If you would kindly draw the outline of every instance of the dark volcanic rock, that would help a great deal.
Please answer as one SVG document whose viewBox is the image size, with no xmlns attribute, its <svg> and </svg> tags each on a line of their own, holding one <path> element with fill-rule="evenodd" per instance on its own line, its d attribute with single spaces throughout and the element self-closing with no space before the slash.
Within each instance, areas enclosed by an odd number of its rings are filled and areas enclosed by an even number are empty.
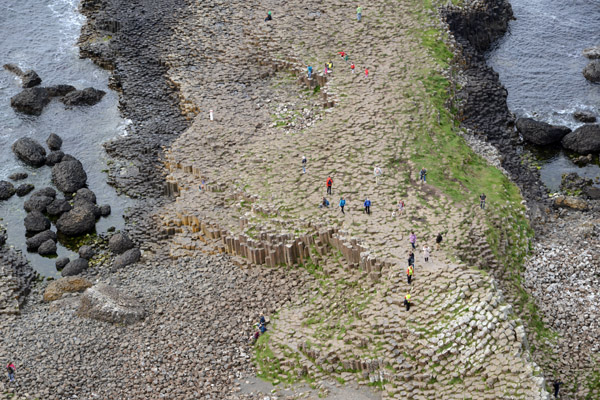
<svg viewBox="0 0 600 400">
<path fill-rule="evenodd" d="M 86 290 L 81 298 L 80 306 L 76 313 L 80 316 L 94 319 L 111 323 L 130 324 L 145 318 L 145 311 L 143 305 L 136 299 L 130 296 L 124 294 L 112 287 L 102 284 L 98 284 Z"/>
<path fill-rule="evenodd" d="M 76 88 L 70 85 L 60 84 L 58 85 L 51 86 L 45 88 L 47 92 L 50 97 L 61 97 L 66 95 L 67 94 L 76 90 Z"/>
<path fill-rule="evenodd" d="M 133 248 L 128 250 L 116 257 L 113 263 L 113 269 L 121 268 L 139 261 L 141 254 L 140 250 L 137 248 Z"/>
<path fill-rule="evenodd" d="M 7 181 L 0 181 L 0 200 L 6 200 L 13 196 L 14 195 L 16 191 L 13 184 Z"/>
<path fill-rule="evenodd" d="M 55 151 L 60 150 L 61 147 L 63 143 L 62 139 L 57 135 L 55 133 L 51 133 L 48 138 L 47 137 L 46 143 L 49 149 Z"/>
<path fill-rule="evenodd" d="M 90 106 L 96 104 L 101 101 L 102 97 L 106 94 L 106 92 L 89 87 L 82 90 L 73 91 L 64 96 L 61 100 L 65 105 L 72 106 L 88 105 Z"/>
<path fill-rule="evenodd" d="M 593 185 L 593 180 L 585 178 L 580 176 L 574 172 L 569 173 L 563 173 L 561 179 L 560 190 L 567 194 L 572 194 L 583 189 L 588 186 Z"/>
<path fill-rule="evenodd" d="M 52 240 L 47 240 L 40 245 L 38 249 L 38 254 L 43 255 L 41 256 L 47 255 L 51 255 L 56 254 L 57 248 L 57 247 L 56 243 Z"/>
<path fill-rule="evenodd" d="M 111 213 L 111 206 L 106 204 L 101 206 L 100 207 L 100 213 L 102 217 L 106 217 L 110 215 Z"/>
<path fill-rule="evenodd" d="M 51 197 L 40 195 L 35 195 L 35 192 L 29 199 L 25 201 L 23 206 L 26 211 L 30 212 L 34 211 L 38 211 L 43 213 L 47 211 L 47 206 L 55 200 Z"/>
<path fill-rule="evenodd" d="M 28 174 L 24 172 L 19 172 L 9 175 L 9 179 L 16 181 L 26 179 L 28 176 Z"/>
<path fill-rule="evenodd" d="M 34 185 L 30 184 L 22 184 L 16 188 L 16 194 L 20 197 L 22 197 L 30 193 L 35 188 Z"/>
<path fill-rule="evenodd" d="M 564 137 L 562 141 L 563 147 L 581 154 L 595 153 L 600 152 L 600 126 L 596 124 L 591 125 L 584 125 Z"/>
<path fill-rule="evenodd" d="M 77 205 L 77 203 L 83 201 L 91 203 L 96 204 L 96 196 L 93 191 L 87 188 L 82 188 L 78 190 L 77 191 L 74 198 L 74 204 Z"/>
<path fill-rule="evenodd" d="M 83 166 L 80 161 L 76 160 L 66 159 L 69 155 L 65 155 L 62 161 L 52 167 L 52 180 L 58 189 L 66 193 L 72 193 L 85 186 L 87 179 L 87 175 L 84 170 Z"/>
<path fill-rule="evenodd" d="M 57 198 L 50 203 L 46 208 L 47 213 L 52 216 L 58 216 L 64 213 L 69 211 L 73 208 L 71 205 L 66 199 L 62 198 L 61 199 Z"/>
<path fill-rule="evenodd" d="M 21 76 L 22 82 L 22 87 L 25 88 L 31 88 L 40 84 L 41 84 L 42 80 L 36 72 L 32 70 L 28 70 Z"/>
<path fill-rule="evenodd" d="M 27 250 L 30 251 L 37 251 L 37 250 L 41 244 L 49 240 L 57 241 L 56 233 L 50 230 L 45 231 L 41 232 L 32 237 L 27 239 L 26 242 Z"/>
<path fill-rule="evenodd" d="M 69 264 L 70 261 L 68 257 L 61 257 L 57 259 L 55 263 L 56 268 L 60 270 L 62 269 Z"/>
<path fill-rule="evenodd" d="M 31 115 L 41 115 L 43 109 L 50 101 L 50 97 L 47 90 L 45 88 L 37 87 L 25 89 L 22 92 L 16 95 L 11 98 L 11 105 L 16 111 Z"/>
<path fill-rule="evenodd" d="M 600 188 L 592 186 L 588 186 L 582 189 L 583 194 L 593 200 L 600 200 Z"/>
<path fill-rule="evenodd" d="M 89 265 L 87 260 L 81 258 L 71 261 L 65 266 L 61 272 L 61 276 L 65 277 L 66 276 L 70 276 L 77 275 L 87 269 Z"/>
<path fill-rule="evenodd" d="M 574 119 L 580 122 L 587 123 L 592 123 L 596 122 L 596 116 L 589 112 L 582 111 L 578 111 L 573 114 Z"/>
<path fill-rule="evenodd" d="M 46 165 L 51 167 L 59 163 L 63 160 L 64 154 L 62 151 L 58 150 L 59 151 L 54 151 L 50 152 L 46 158 Z"/>
<path fill-rule="evenodd" d="M 558 142 L 572 130 L 567 127 L 550 125 L 544 122 L 536 121 L 530 118 L 521 118 L 516 121 L 516 127 L 526 141 L 539 145 L 546 145 Z"/>
<path fill-rule="evenodd" d="M 14 142 L 12 146 L 12 149 L 16 156 L 25 163 L 35 167 L 38 167 L 44 165 L 46 158 L 46 150 L 36 141 L 32 139 L 27 137 L 23 137 Z"/>
<path fill-rule="evenodd" d="M 128 250 L 133 248 L 134 244 L 128 236 L 124 233 L 117 233 L 112 235 L 110 239 L 108 244 L 110 251 L 116 254 L 121 254 Z"/>
<path fill-rule="evenodd" d="M 50 197 L 54 199 L 56 196 L 56 190 L 51 187 L 44 187 L 46 188 L 39 189 L 32 193 L 32 197 L 35 196 L 43 196 Z"/>
<path fill-rule="evenodd" d="M 94 249 L 90 246 L 88 245 L 84 245 L 79 248 L 78 253 L 81 259 L 82 258 L 88 260 L 92 258 L 95 254 L 95 253 Z"/>
<path fill-rule="evenodd" d="M 40 211 L 34 210 L 25 217 L 24 222 L 27 233 L 38 233 L 50 229 L 51 223 Z"/>
<path fill-rule="evenodd" d="M 78 207 L 62 214 L 56 222 L 56 226 L 58 231 L 69 236 L 78 236 L 93 231 L 95 227 L 95 223 L 96 217 L 91 209 L 82 207 Z"/>
<path fill-rule="evenodd" d="M 584 67 L 583 74 L 584 76 L 588 81 L 596 83 L 600 82 L 600 60 L 594 59 L 596 60 L 591 60 L 585 68 Z"/>
</svg>

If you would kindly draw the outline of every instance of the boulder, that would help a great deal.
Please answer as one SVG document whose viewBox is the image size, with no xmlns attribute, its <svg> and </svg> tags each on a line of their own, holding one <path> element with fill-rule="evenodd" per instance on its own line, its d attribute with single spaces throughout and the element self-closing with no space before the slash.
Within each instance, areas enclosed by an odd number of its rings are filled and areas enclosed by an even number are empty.
<svg viewBox="0 0 600 400">
<path fill-rule="evenodd" d="M 9 175 L 9 179 L 16 181 L 26 179 L 28 176 L 28 174 L 24 172 L 19 172 Z"/>
<path fill-rule="evenodd" d="M 50 152 L 46 158 L 46 165 L 51 167 L 59 163 L 63 160 L 64 154 L 62 151 L 58 150 Z"/>
<path fill-rule="evenodd" d="M 125 294 L 110 286 L 103 284 L 99 284 L 87 289 L 81 297 L 80 306 L 77 311 L 78 316 L 94 319 L 111 323 L 126 324 L 131 324 L 144 318 L 146 314 L 143 306 L 138 300 L 131 296 Z"/>
<path fill-rule="evenodd" d="M 580 122 L 587 123 L 592 123 L 596 122 L 596 118 L 592 113 L 584 111 L 578 111 L 573 114 L 574 119 Z"/>
<path fill-rule="evenodd" d="M 92 283 L 85 278 L 73 276 L 69 276 L 55 280 L 49 283 L 44 292 L 43 298 L 44 302 L 51 302 L 60 299 L 64 294 L 82 292 L 88 288 L 92 287 Z"/>
<path fill-rule="evenodd" d="M 568 127 L 562 126 L 555 126 L 529 118 L 519 118 L 516 122 L 517 129 L 526 141 L 539 145 L 546 145 L 558 142 L 571 131 Z"/>
<path fill-rule="evenodd" d="M 110 237 L 109 241 L 108 246 L 111 252 L 115 254 L 121 254 L 128 250 L 133 248 L 134 244 L 128 236 L 127 234 L 123 233 L 116 233 Z"/>
<path fill-rule="evenodd" d="M 11 106 L 17 111 L 25 114 L 38 116 L 42 114 L 43 109 L 50 101 L 50 97 L 47 90 L 41 87 L 26 88 L 21 92 L 11 98 Z"/>
<path fill-rule="evenodd" d="M 62 198 L 61 199 L 57 198 L 50 203 L 46 208 L 47 213 L 52 216 L 59 216 L 66 212 L 70 211 L 73 207 L 71 205 L 66 199 Z"/>
<path fill-rule="evenodd" d="M 37 234 L 32 237 L 27 239 L 26 242 L 27 250 L 32 252 L 37 251 L 40 246 L 46 241 L 51 240 L 56 242 L 57 238 L 56 233 L 50 230 L 46 230 Z"/>
<path fill-rule="evenodd" d="M 15 141 L 12 146 L 12 150 L 18 158 L 27 164 L 35 167 L 39 167 L 45 164 L 46 158 L 46 150 L 36 141 L 30 138 L 26 137 L 22 137 Z"/>
<path fill-rule="evenodd" d="M 600 188 L 592 186 L 588 186 L 583 188 L 582 193 L 589 198 L 593 200 L 600 200 Z"/>
<path fill-rule="evenodd" d="M 51 224 L 48 218 L 47 218 L 39 211 L 35 210 L 28 213 L 24 220 L 24 223 L 27 233 L 32 234 L 38 233 L 50 229 Z"/>
<path fill-rule="evenodd" d="M 600 125 L 596 124 L 590 124 L 586 125 L 583 125 L 567 135 L 562 140 L 562 144 L 565 148 L 576 152 L 580 154 L 596 153 L 600 151 Z"/>
<path fill-rule="evenodd" d="M 67 276 L 72 276 L 77 275 L 87 269 L 89 265 L 87 260 L 79 258 L 69 262 L 62 270 L 60 274 L 64 277 Z"/>
<path fill-rule="evenodd" d="M 88 245 L 84 245 L 79 248 L 78 253 L 80 257 L 84 259 L 89 260 L 95 255 L 95 251 L 92 247 Z"/>
<path fill-rule="evenodd" d="M 70 85 L 60 84 L 58 85 L 51 86 L 45 88 L 47 92 L 50 97 L 61 97 L 66 95 L 67 94 L 76 90 L 76 88 Z"/>
<path fill-rule="evenodd" d="M 595 59 L 597 60 L 591 60 L 588 64 L 583 70 L 583 74 L 586 79 L 591 82 L 596 83 L 600 82 L 600 60 Z"/>
<path fill-rule="evenodd" d="M 44 242 L 39 246 L 38 250 L 38 254 L 43 256 L 56 254 L 57 248 L 56 242 L 50 239 Z"/>
<path fill-rule="evenodd" d="M 82 90 L 76 90 L 69 93 L 62 97 L 61 101 L 67 106 L 94 105 L 101 101 L 101 100 L 106 93 L 107 92 L 89 87 Z"/>
<path fill-rule="evenodd" d="M 43 213 L 47 211 L 47 206 L 55 200 L 51 197 L 40 195 L 35 195 L 35 191 L 34 194 L 29 199 L 24 202 L 24 208 L 27 212 L 38 211 Z"/>
<path fill-rule="evenodd" d="M 65 155 L 62 161 L 52 167 L 52 180 L 58 189 L 66 193 L 72 193 L 85 186 L 87 181 L 87 175 L 84 170 L 83 166 L 79 160 L 66 159 L 68 155 Z"/>
<path fill-rule="evenodd" d="M 0 180 L 0 200 L 6 200 L 13 196 L 14 195 L 16 191 L 13 184 L 7 181 L 2 180 L 1 182 Z"/>
<path fill-rule="evenodd" d="M 3 68 L 12 73 L 20 77 L 25 73 L 15 64 L 9 63 L 3 65 Z"/>
<path fill-rule="evenodd" d="M 585 165 L 590 163 L 593 162 L 593 156 L 591 153 L 586 156 L 579 156 L 572 159 L 572 161 L 576 164 L 581 165 Z"/>
<path fill-rule="evenodd" d="M 50 197 L 53 199 L 55 198 L 57 193 L 56 190 L 51 187 L 45 187 L 43 188 L 38 190 L 32 193 L 32 197 L 35 196 L 43 196 Z"/>
<path fill-rule="evenodd" d="M 580 211 L 584 211 L 588 210 L 589 206 L 585 200 L 578 197 L 570 196 L 559 196 L 554 198 L 554 205 L 557 207 L 569 208 Z"/>
<path fill-rule="evenodd" d="M 113 269 L 118 269 L 134 263 L 140 260 L 141 254 L 140 250 L 137 248 L 133 248 L 126 251 L 122 254 L 118 255 L 115 259 L 113 263 Z"/>
<path fill-rule="evenodd" d="M 589 59 L 600 59 L 600 46 L 595 46 L 593 47 L 587 48 L 583 50 L 583 55 Z"/>
<path fill-rule="evenodd" d="M 57 151 L 61 149 L 63 141 L 62 140 L 57 134 L 53 133 L 51 133 L 47 139 L 46 142 L 47 145 L 50 150 Z"/>
<path fill-rule="evenodd" d="M 83 207 L 76 207 L 69 211 L 62 214 L 56 222 L 56 227 L 59 232 L 69 236 L 79 236 L 91 232 L 95 229 L 95 224 L 96 218 L 93 212 L 89 208 Z"/>
<path fill-rule="evenodd" d="M 34 185 L 30 184 L 21 184 L 23 185 L 19 185 L 16 189 L 16 194 L 20 197 L 26 196 L 28 194 L 35 189 Z"/>
<path fill-rule="evenodd" d="M 67 266 L 68 265 L 70 261 L 68 257 L 61 257 L 56 260 L 55 265 L 58 270 L 60 270 Z"/>
<path fill-rule="evenodd" d="M 77 191 L 74 197 L 74 204 L 76 205 L 82 201 L 91 203 L 96 204 L 96 196 L 93 191 L 87 188 L 82 188 L 78 190 Z"/>
<path fill-rule="evenodd" d="M 111 209 L 110 205 L 106 205 L 108 204 L 100 206 L 100 213 L 102 217 L 106 217 L 110 215 L 111 213 Z"/>
<path fill-rule="evenodd" d="M 27 70 L 21 77 L 22 83 L 22 87 L 25 88 L 31 88 L 41 84 L 42 80 L 36 72 L 32 70 Z"/>
</svg>

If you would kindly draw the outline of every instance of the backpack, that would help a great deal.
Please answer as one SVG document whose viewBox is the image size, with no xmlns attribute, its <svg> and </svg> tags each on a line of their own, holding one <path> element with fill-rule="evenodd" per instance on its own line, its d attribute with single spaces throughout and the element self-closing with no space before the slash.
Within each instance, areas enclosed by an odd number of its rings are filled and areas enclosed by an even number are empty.
<svg viewBox="0 0 600 400">
<path fill-rule="evenodd" d="M 15 371 L 13 367 L 9 365 L 8 367 L 7 365 L 7 370 L 9 374 L 14 374 Z"/>
</svg>

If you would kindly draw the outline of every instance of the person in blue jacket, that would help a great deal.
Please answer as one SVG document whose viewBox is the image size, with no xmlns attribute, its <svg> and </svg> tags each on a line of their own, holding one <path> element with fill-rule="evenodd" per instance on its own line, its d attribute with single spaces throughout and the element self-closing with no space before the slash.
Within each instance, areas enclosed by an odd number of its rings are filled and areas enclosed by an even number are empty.
<svg viewBox="0 0 600 400">
<path fill-rule="evenodd" d="M 311 66 L 307 66 L 308 76 L 309 80 L 311 78 L 313 70 L 313 67 Z"/>
<path fill-rule="evenodd" d="M 365 212 L 370 215 L 370 210 L 371 202 L 367 197 L 364 203 Z"/>
<path fill-rule="evenodd" d="M 339 205 L 343 214 L 345 214 L 344 209 L 345 204 L 346 206 L 346 201 L 342 196 L 340 199 Z"/>
</svg>

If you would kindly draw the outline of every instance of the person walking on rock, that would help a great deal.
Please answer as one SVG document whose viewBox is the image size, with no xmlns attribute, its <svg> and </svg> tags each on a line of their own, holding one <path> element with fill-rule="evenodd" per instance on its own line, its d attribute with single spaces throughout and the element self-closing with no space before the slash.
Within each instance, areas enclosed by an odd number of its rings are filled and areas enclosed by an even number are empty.
<svg viewBox="0 0 600 400">
<path fill-rule="evenodd" d="M 381 176 L 382 172 L 380 167 L 376 165 L 374 169 L 374 174 L 376 182 L 376 183 L 378 186 L 379 178 Z"/>
<path fill-rule="evenodd" d="M 269 10 L 266 19 L 265 17 L 265 22 L 273 20 L 272 19 L 272 12 L 270 11 Z"/>
<path fill-rule="evenodd" d="M 414 232 L 411 232 L 410 236 L 409 237 L 409 242 L 411 243 L 412 247 L 412 249 L 416 249 L 416 236 Z"/>
<path fill-rule="evenodd" d="M 357 9 L 357 21 L 360 22 L 361 22 L 362 16 L 362 7 L 358 6 Z"/>
<path fill-rule="evenodd" d="M 415 263 L 415 257 L 413 252 L 411 251 L 409 254 L 408 260 L 408 264 L 414 267 Z"/>
<path fill-rule="evenodd" d="M 313 69 L 313 67 L 309 65 L 308 67 L 307 65 L 307 70 L 308 78 L 310 79 L 312 75 Z"/>
<path fill-rule="evenodd" d="M 355 65 L 353 62 L 350 66 L 352 74 L 353 73 L 354 75 L 355 69 Z"/>
<path fill-rule="evenodd" d="M 427 171 L 425 167 L 423 167 L 420 171 L 420 180 L 424 183 L 426 183 L 426 179 Z"/>
<path fill-rule="evenodd" d="M 430 252 L 430 248 L 426 245 L 424 245 L 422 249 L 423 251 L 423 257 L 425 262 L 428 262 L 429 260 Z"/>
<path fill-rule="evenodd" d="M 407 268 L 407 279 L 409 286 L 411 283 L 414 271 L 414 267 L 413 266 L 409 264 Z"/>
<path fill-rule="evenodd" d="M 485 209 L 486 197 L 487 196 L 483 193 L 479 196 L 480 200 L 480 205 L 481 209 Z"/>
<path fill-rule="evenodd" d="M 8 378 L 11 383 L 15 381 L 15 375 L 16 369 L 15 365 L 11 362 L 8 362 L 6 368 L 7 368 Z"/>
<path fill-rule="evenodd" d="M 344 215 L 345 214 L 344 209 L 344 208 L 346 204 L 346 200 L 342 197 L 340 199 L 339 205 L 341 209 L 341 211 Z"/>
<path fill-rule="evenodd" d="M 364 207 L 366 214 L 370 215 L 371 211 L 370 210 L 371 202 L 367 197 L 364 203 Z"/>
<path fill-rule="evenodd" d="M 368 78 L 369 72 L 368 68 L 366 66 L 365 68 L 365 78 Z"/>
<path fill-rule="evenodd" d="M 406 311 L 408 311 L 410 310 L 411 302 L 411 296 L 410 294 L 406 294 L 404 300 L 404 304 L 406 308 Z"/>
<path fill-rule="evenodd" d="M 398 209 L 398 214 L 401 215 L 402 215 L 404 208 L 404 203 L 401 199 L 400 201 L 399 199 L 397 207 Z"/>
<path fill-rule="evenodd" d="M 563 383 L 560 379 L 558 379 L 553 382 L 554 393 L 554 397 L 557 399 L 559 394 L 560 386 L 564 384 Z"/>
<path fill-rule="evenodd" d="M 307 173 L 306 172 L 306 169 L 307 159 L 304 155 L 302 158 L 301 164 L 302 162 L 302 166 L 303 174 Z"/>
<path fill-rule="evenodd" d="M 328 65 L 329 64 L 325 63 L 324 71 L 324 75 L 327 75 L 328 71 Z"/>
<path fill-rule="evenodd" d="M 436 238 L 436 250 L 439 250 L 441 242 L 442 242 L 443 238 L 441 233 L 438 233 L 437 237 Z"/>
<path fill-rule="evenodd" d="M 327 190 L 327 194 L 332 194 L 332 189 L 333 179 L 330 177 L 328 177 L 326 181 Z"/>
</svg>

